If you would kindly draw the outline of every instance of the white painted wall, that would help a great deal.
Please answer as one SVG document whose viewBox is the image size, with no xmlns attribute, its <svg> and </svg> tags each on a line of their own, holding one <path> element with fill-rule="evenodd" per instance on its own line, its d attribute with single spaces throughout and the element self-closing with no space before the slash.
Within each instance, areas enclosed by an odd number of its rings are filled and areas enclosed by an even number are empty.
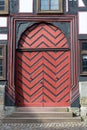
<svg viewBox="0 0 87 130">
<path fill-rule="evenodd" d="M 33 0 L 19 0 L 19 13 L 32 13 L 33 11 Z"/>
<path fill-rule="evenodd" d="M 83 81 L 85 82 L 79 82 L 79 87 L 80 97 L 87 97 L 87 81 Z"/>
<path fill-rule="evenodd" d="M 7 40 L 7 34 L 0 34 L 0 40 Z"/>
<path fill-rule="evenodd" d="M 7 17 L 0 17 L 0 27 L 7 27 Z"/>
<path fill-rule="evenodd" d="M 84 7 L 85 6 L 82 0 L 78 0 L 78 6 L 80 7 Z"/>
<path fill-rule="evenodd" d="M 68 4 L 68 0 L 66 0 L 66 12 L 68 12 L 68 6 L 69 8 Z"/>
<path fill-rule="evenodd" d="M 78 16 L 79 18 L 79 34 L 87 34 L 87 11 L 85 12 L 79 12 Z"/>
</svg>

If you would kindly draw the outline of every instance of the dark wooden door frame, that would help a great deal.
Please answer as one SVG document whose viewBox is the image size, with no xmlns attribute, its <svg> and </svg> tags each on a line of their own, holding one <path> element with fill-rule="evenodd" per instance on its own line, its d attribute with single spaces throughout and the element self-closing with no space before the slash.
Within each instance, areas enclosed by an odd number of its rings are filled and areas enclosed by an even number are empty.
<svg viewBox="0 0 87 130">
<path fill-rule="evenodd" d="M 15 58 L 16 42 L 16 22 L 21 21 L 26 21 L 39 22 L 43 21 L 48 22 L 69 22 L 70 24 L 70 32 L 71 40 L 70 38 L 71 46 L 71 107 L 73 103 L 78 99 L 79 95 L 78 78 L 78 45 L 77 41 L 78 43 L 77 36 L 77 16 L 73 15 L 66 15 L 68 16 L 63 15 L 57 16 L 59 15 L 50 15 L 52 16 L 45 15 L 47 16 L 42 15 L 36 16 L 38 15 L 29 15 L 31 16 L 25 15 L 27 16 L 15 15 L 17 16 L 13 16 L 10 20 L 10 16 L 9 19 L 9 36 L 8 53 L 8 84 L 6 94 L 7 95 L 9 96 L 10 94 L 11 99 L 14 103 L 15 106 Z"/>
</svg>

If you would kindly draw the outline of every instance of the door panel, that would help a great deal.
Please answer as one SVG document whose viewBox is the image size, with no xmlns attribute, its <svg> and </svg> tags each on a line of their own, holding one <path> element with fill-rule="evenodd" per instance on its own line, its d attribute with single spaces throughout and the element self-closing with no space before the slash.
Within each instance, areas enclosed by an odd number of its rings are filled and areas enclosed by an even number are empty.
<svg viewBox="0 0 87 130">
<path fill-rule="evenodd" d="M 30 58 L 29 60 L 30 54 L 29 53 L 21 52 L 16 52 L 16 105 L 19 106 L 26 106 L 27 103 L 28 105 L 30 98 L 30 91 L 31 93 L 30 89 L 31 87 L 30 80 Z"/>
<path fill-rule="evenodd" d="M 46 96 L 44 96 L 45 99 L 44 106 L 69 106 L 70 104 L 70 52 L 68 51 L 69 52 L 61 51 L 50 51 L 42 53 L 44 54 L 44 67 L 45 65 L 44 70 L 44 92 L 46 95 L 50 95 L 48 96 L 49 100 L 46 100 Z"/>
<path fill-rule="evenodd" d="M 66 51 L 42 51 L 40 52 L 17 52 L 16 55 L 16 100 L 17 106 L 38 106 L 49 106 L 47 107 L 56 106 L 69 106 L 70 104 L 70 52 L 68 51 L 64 52 Z"/>
<path fill-rule="evenodd" d="M 42 83 L 43 79 L 43 61 L 42 52 L 31 52 L 31 75 L 30 73 L 31 79 L 31 101 L 30 101 L 32 106 L 42 106 L 43 104 L 42 105 L 43 95 L 43 87 Z"/>
<path fill-rule="evenodd" d="M 56 82 L 55 83 L 55 78 L 56 74 L 55 76 L 56 69 L 55 62 L 55 57 L 54 52 L 46 51 L 47 52 L 43 52 L 44 62 L 44 106 L 54 106 L 55 105 L 56 97 L 56 90 L 55 86 Z"/>
<path fill-rule="evenodd" d="M 43 75 L 42 70 L 43 72 L 43 66 L 42 62 L 43 62 L 41 53 L 35 52 L 17 52 L 16 55 L 16 102 L 17 106 L 42 106 L 42 92 L 43 94 L 42 89 L 41 79 L 42 81 L 43 79 Z"/>
<path fill-rule="evenodd" d="M 63 106 L 61 105 L 65 106 L 69 106 L 70 104 L 70 51 L 65 52 L 63 51 L 61 52 L 56 52 L 56 99 L 57 99 L 56 101 L 59 106 Z"/>
</svg>

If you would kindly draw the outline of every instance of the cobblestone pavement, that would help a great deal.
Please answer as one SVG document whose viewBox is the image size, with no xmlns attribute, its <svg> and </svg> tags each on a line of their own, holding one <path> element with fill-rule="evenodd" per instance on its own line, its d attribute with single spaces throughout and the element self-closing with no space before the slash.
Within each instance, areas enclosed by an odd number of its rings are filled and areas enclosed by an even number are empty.
<svg viewBox="0 0 87 130">
<path fill-rule="evenodd" d="M 87 123 L 74 123 L 76 122 L 72 123 L 74 122 L 71 123 L 67 122 L 69 123 L 62 122 L 64 123 L 37 123 L 23 124 L 16 124 L 18 123 L 10 124 L 5 124 L 7 123 L 3 124 L 0 124 L 0 130 L 87 130 Z"/>
</svg>

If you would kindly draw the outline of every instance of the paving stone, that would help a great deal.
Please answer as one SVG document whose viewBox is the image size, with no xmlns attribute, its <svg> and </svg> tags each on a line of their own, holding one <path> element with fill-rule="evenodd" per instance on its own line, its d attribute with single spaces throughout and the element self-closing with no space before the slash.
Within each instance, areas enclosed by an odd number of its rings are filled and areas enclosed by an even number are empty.
<svg viewBox="0 0 87 130">
<path fill-rule="evenodd" d="M 55 123 L 57 124 L 53 123 L 46 123 L 48 124 L 44 123 L 37 123 L 33 124 L 35 123 L 27 124 L 16 124 L 18 123 L 14 124 L 0 124 L 0 130 L 87 130 L 87 122 L 85 123 L 78 123 L 80 124 L 73 123 L 69 123 L 71 124 L 67 123 L 66 124 L 64 123 Z"/>
</svg>

